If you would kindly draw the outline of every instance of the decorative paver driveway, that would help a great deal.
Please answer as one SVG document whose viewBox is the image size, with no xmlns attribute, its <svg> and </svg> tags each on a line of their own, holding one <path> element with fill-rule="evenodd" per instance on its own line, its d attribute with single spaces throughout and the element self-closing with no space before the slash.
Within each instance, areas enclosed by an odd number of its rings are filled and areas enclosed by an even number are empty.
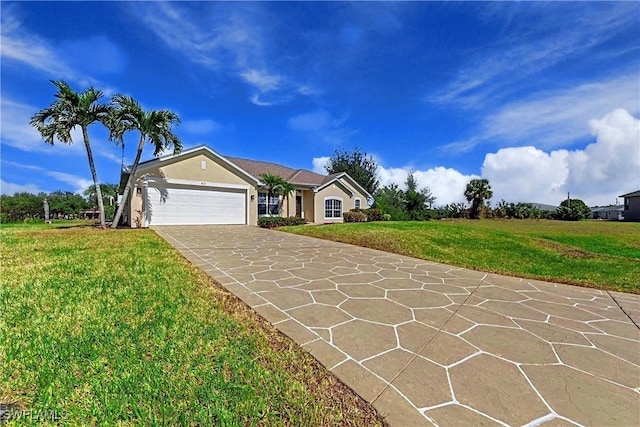
<svg viewBox="0 0 640 427">
<path fill-rule="evenodd" d="M 180 252 L 307 350 L 338 377 L 376 407 L 391 425 L 612 425 L 640 425 L 640 296 L 499 276 L 348 245 L 245 226 L 182 226 L 156 228 L 157 232 L 177 248 Z"/>
</svg>

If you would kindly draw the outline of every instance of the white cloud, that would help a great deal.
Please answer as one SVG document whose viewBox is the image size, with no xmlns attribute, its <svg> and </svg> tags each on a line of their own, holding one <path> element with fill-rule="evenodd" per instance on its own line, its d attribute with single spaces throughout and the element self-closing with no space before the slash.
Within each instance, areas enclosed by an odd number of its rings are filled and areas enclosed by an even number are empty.
<svg viewBox="0 0 640 427">
<path fill-rule="evenodd" d="M 61 172 L 51 171 L 44 171 L 45 174 L 52 177 L 57 180 L 65 183 L 73 187 L 75 193 L 81 193 L 93 184 L 93 180 L 87 179 L 71 174 Z"/>
<path fill-rule="evenodd" d="M 465 175 L 454 169 L 440 166 L 424 170 L 416 170 L 407 166 L 399 168 L 386 168 L 379 165 L 378 172 L 381 186 L 396 184 L 401 188 L 405 188 L 405 182 L 409 173 L 413 172 L 415 178 L 418 183 L 419 187 L 428 187 L 436 198 L 435 205 L 439 206 L 452 203 L 465 202 L 464 193 L 466 185 L 471 179 L 478 178 L 476 175 Z"/>
<path fill-rule="evenodd" d="M 53 146 L 44 142 L 38 131 L 29 124 L 30 117 L 40 109 L 30 105 L 14 101 L 4 95 L 0 101 L 0 108 L 2 112 L 0 116 L 0 140 L 3 145 L 5 144 L 26 152 L 42 152 L 57 155 L 75 155 L 86 156 L 82 133 L 79 127 L 74 128 L 71 133 L 73 144 L 62 143 L 56 139 Z M 93 153 L 119 164 L 121 163 L 121 158 L 116 154 L 119 149 L 112 143 L 99 138 L 92 137 L 90 140 Z M 94 131 L 90 130 L 90 138 Z"/>
<path fill-rule="evenodd" d="M 262 92 L 268 92 L 279 89 L 281 85 L 283 80 L 282 76 L 270 74 L 264 70 L 260 71 L 255 69 L 251 69 L 240 73 L 240 76 L 248 83 L 254 86 Z"/>
<path fill-rule="evenodd" d="M 441 147 L 445 151 L 457 153 L 468 152 L 481 143 L 498 139 L 504 144 L 524 144 L 546 149 L 568 146 L 578 140 L 589 136 L 588 128 L 584 125 L 593 117 L 600 117 L 617 108 L 623 108 L 636 115 L 639 111 L 638 96 L 640 89 L 640 82 L 635 72 L 615 79 L 589 83 L 563 90 L 549 91 L 503 105 L 494 112 L 489 114 L 483 119 L 481 128 L 477 135 L 467 140 L 454 142 Z"/>
<path fill-rule="evenodd" d="M 4 61 L 14 61 L 26 64 L 49 75 L 55 75 L 64 78 L 72 78 L 75 74 L 56 53 L 54 49 L 43 40 L 37 36 L 24 31 L 21 27 L 21 22 L 13 15 L 12 11 L 3 10 L 2 19 L 1 39 L 0 44 L 2 47 L 0 51 Z"/>
<path fill-rule="evenodd" d="M 24 28 L 17 16 L 13 7 L 3 8 L 0 37 L 0 54 L 3 62 L 23 64 L 45 74 L 48 78 L 56 80 L 60 79 L 71 80 L 85 87 L 92 86 L 103 88 L 103 84 L 93 76 L 100 73 L 111 72 L 119 72 L 123 70 L 126 59 L 119 47 L 103 36 L 65 41 L 58 45 L 53 45 L 40 37 Z M 118 92 L 114 88 L 105 88 L 104 93 L 108 95 Z"/>
<path fill-rule="evenodd" d="M 504 23 L 503 35 L 494 43 L 468 53 L 469 58 L 454 75 L 452 81 L 436 94 L 427 97 L 428 101 L 439 103 L 451 102 L 462 108 L 484 108 L 488 105 L 520 91 L 523 85 L 539 73 L 577 58 L 583 59 L 586 55 L 593 54 L 592 50 L 617 37 L 626 30 L 637 25 L 637 10 L 635 6 L 621 2 L 609 7 L 592 6 L 577 8 L 546 2 L 517 8 L 517 19 L 499 21 Z M 600 61 L 614 61 L 619 52 L 610 48 L 601 53 Z M 616 44 L 627 43 L 623 46 L 635 48 L 630 39 Z M 571 19 L 559 18 L 567 12 L 571 12 Z M 507 13 L 502 5 L 498 12 L 502 16 Z M 537 22 L 531 27 L 530 22 Z"/>
<path fill-rule="evenodd" d="M 640 185 L 640 121 L 624 109 L 615 109 L 601 118 L 589 121 L 590 130 L 596 141 L 579 150 L 560 149 L 548 151 L 532 146 L 502 148 L 493 153 L 486 154 L 482 167 L 481 177 L 489 180 L 493 190 L 492 203 L 496 203 L 503 199 L 509 202 L 534 202 L 558 205 L 570 191 L 571 197 L 581 199 L 590 206 L 612 204 L 620 194 L 636 190 Z M 415 178 L 421 187 L 428 186 L 436 198 L 436 206 L 466 201 L 463 195 L 467 182 L 481 176 L 464 174 L 455 169 L 440 166 L 424 170 L 415 170 L 409 166 L 397 167 L 385 167 L 379 164 L 378 173 L 381 186 L 396 184 L 402 189 L 409 172 L 413 171 Z M 314 172 L 322 173 L 329 157 L 315 157 L 313 161 Z"/>
<path fill-rule="evenodd" d="M 0 194 L 8 195 L 12 195 L 16 193 L 23 192 L 27 192 L 33 194 L 38 194 L 44 191 L 40 189 L 37 185 L 33 184 L 19 184 L 3 181 L 5 180 L 0 180 Z"/>
<path fill-rule="evenodd" d="M 479 178 L 475 175 L 465 175 L 454 169 L 442 167 L 441 166 L 425 170 L 416 170 L 408 166 L 386 168 L 379 164 L 378 167 L 378 175 L 380 186 L 384 186 L 395 184 L 401 188 L 405 188 L 405 182 L 409 173 L 413 172 L 416 179 L 420 187 L 428 187 L 436 198 L 435 206 L 437 206 L 453 203 L 464 202 L 464 190 L 468 181 L 474 178 Z M 324 157 L 317 157 L 312 159 L 313 171 L 322 174 L 326 174 L 324 167 L 328 162 L 330 157 L 326 156 Z"/>
<path fill-rule="evenodd" d="M 212 120 L 208 119 L 203 119 L 201 120 L 187 120 L 182 123 L 182 128 L 186 131 L 190 133 L 199 135 L 208 134 L 220 129 L 220 125 L 216 122 Z"/>
<path fill-rule="evenodd" d="M 88 187 L 93 184 L 93 180 L 79 176 L 63 172 L 50 170 L 40 166 L 25 164 L 6 160 L 2 160 L 2 163 L 8 166 L 18 168 L 24 169 L 36 172 L 41 175 L 45 175 L 53 178 L 58 181 L 69 185 L 73 187 L 74 192 L 81 193 Z M 35 184 L 26 184 L 21 187 L 30 188 L 36 188 Z M 9 188 L 15 188 L 10 185 L 18 185 L 7 183 Z M 33 193 L 35 191 L 27 190 L 17 190 L 20 191 L 28 191 Z M 42 190 L 38 190 L 39 193 Z M 6 194 L 11 194 L 7 192 Z"/>
<path fill-rule="evenodd" d="M 633 191 L 640 183 L 640 121 L 623 109 L 617 109 L 596 120 L 591 120 L 589 124 L 596 141 L 588 145 L 582 150 L 554 150 L 547 152 L 531 146 L 506 148 L 486 155 L 481 175 L 489 180 L 494 191 L 494 200 L 535 202 L 558 204 L 570 192 L 573 197 L 583 199 L 588 205 L 600 205 L 613 203 L 618 195 L 628 191 Z"/>
<path fill-rule="evenodd" d="M 196 13 L 176 3 L 138 4 L 132 7 L 138 12 L 147 28 L 171 48 L 195 63 L 215 71 L 230 71 L 254 90 L 248 99 L 256 106 L 270 106 L 285 103 L 294 99 L 296 95 L 310 96 L 318 92 L 307 84 L 300 83 L 290 75 L 273 71 L 274 66 L 267 57 L 269 37 L 264 34 L 264 22 L 269 22 L 273 19 L 261 4 L 238 3 L 233 6 L 208 3 L 206 10 L 198 8 Z"/>
<path fill-rule="evenodd" d="M 325 168 L 330 158 L 329 156 L 325 156 L 323 157 L 317 157 L 312 159 L 313 168 L 313 172 L 315 172 L 319 174 L 323 174 L 323 175 L 327 173 Z"/>
</svg>

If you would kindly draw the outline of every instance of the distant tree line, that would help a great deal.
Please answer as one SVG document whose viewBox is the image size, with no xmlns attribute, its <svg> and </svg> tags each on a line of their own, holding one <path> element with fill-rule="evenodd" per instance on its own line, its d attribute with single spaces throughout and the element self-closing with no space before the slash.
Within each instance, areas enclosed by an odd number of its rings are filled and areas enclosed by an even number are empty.
<svg viewBox="0 0 640 427">
<path fill-rule="evenodd" d="M 44 202 L 46 198 L 49 208 L 49 215 L 51 219 L 70 219 L 79 217 L 82 211 L 89 210 L 97 210 L 98 205 L 96 195 L 95 187 L 92 185 L 84 191 L 82 195 L 66 191 L 56 191 L 48 193 L 43 192 L 36 194 L 21 192 L 10 195 L 0 195 L 0 223 L 19 222 L 39 219 L 44 221 Z M 102 196 L 107 218 L 112 219 L 115 212 L 115 199 L 117 195 L 117 184 L 102 184 Z"/>
<path fill-rule="evenodd" d="M 465 188 L 464 195 L 469 205 L 462 203 L 454 203 L 438 206 L 434 205 L 436 200 L 428 186 L 420 188 L 415 178 L 414 173 L 410 172 L 402 188 L 395 184 L 379 187 L 377 176 L 378 165 L 374 157 L 355 147 L 352 151 L 336 150 L 328 162 L 326 169 L 329 174 L 346 172 L 374 197 L 374 205 L 375 215 L 368 215 L 372 217 L 398 221 L 455 218 L 469 218 L 473 219 L 486 218 L 578 220 L 590 218 L 591 210 L 581 199 L 565 199 L 555 211 L 543 210 L 531 203 L 515 203 L 502 200 L 493 209 L 489 201 L 493 195 L 490 183 L 487 179 L 472 179 Z M 359 221 L 358 217 L 349 214 L 349 220 Z"/>
</svg>

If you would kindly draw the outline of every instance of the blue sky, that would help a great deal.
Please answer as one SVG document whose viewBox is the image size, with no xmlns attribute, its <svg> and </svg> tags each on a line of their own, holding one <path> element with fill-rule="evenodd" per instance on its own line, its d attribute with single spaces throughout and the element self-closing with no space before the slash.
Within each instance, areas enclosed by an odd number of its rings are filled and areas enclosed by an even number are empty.
<svg viewBox="0 0 640 427">
<path fill-rule="evenodd" d="M 640 189 L 640 8 L 636 2 L 410 2 L 228 3 L 206 2 L 2 2 L 1 57 L 1 190 L 4 195 L 19 191 L 80 190 L 92 183 L 80 134 L 73 145 L 46 145 L 27 123 L 32 114 L 52 103 L 54 89 L 47 81 L 63 79 L 79 91 L 92 85 L 109 96 L 116 93 L 130 94 L 148 109 L 168 108 L 178 114 L 183 122 L 177 131 L 186 147 L 205 144 L 222 154 L 274 162 L 321 172 L 323 164 L 335 149 L 358 147 L 379 159 L 381 183 L 403 183 L 408 172 L 413 170 L 420 184 L 429 186 L 440 204 L 460 201 L 468 179 L 485 176 L 492 183 L 495 203 L 501 199 L 559 204 L 568 192 L 591 205 L 613 203 L 617 195 Z M 100 181 L 117 183 L 123 151 L 108 141 L 105 132 L 96 124 L 89 129 Z M 134 157 L 136 135 L 127 138 L 123 157 L 128 164 Z M 142 159 L 153 156 L 149 146 Z"/>
</svg>

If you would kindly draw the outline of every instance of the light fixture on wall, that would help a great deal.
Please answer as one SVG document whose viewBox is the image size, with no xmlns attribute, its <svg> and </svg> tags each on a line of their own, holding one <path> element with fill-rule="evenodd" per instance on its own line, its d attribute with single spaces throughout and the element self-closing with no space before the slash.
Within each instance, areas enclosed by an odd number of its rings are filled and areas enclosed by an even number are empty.
<svg viewBox="0 0 640 427">
<path fill-rule="evenodd" d="M 253 193 L 250 197 L 250 200 L 253 201 L 255 200 L 255 196 Z"/>
</svg>

